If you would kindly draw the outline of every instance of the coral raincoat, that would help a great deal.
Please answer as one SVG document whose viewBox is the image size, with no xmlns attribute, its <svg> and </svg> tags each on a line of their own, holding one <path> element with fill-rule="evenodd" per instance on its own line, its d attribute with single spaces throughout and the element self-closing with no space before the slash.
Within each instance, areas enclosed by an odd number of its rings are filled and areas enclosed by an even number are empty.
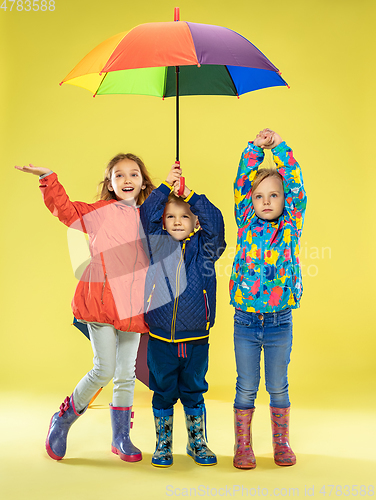
<svg viewBox="0 0 376 500">
<path fill-rule="evenodd" d="M 91 204 L 80 202 L 71 202 L 54 172 L 40 179 L 40 188 L 46 205 L 53 215 L 70 228 L 78 229 L 88 234 L 91 260 L 78 283 L 72 303 L 73 314 L 79 320 L 111 324 L 118 330 L 145 333 L 150 331 L 144 321 L 144 293 L 145 279 L 148 267 L 148 260 L 142 244 L 143 232 L 139 216 L 139 209 L 114 200 L 107 201 L 101 200 Z"/>
<path fill-rule="evenodd" d="M 234 185 L 235 203 L 235 215 L 238 228 L 238 239 L 230 283 L 231 304 L 239 309 L 250 312 L 275 312 L 287 308 L 298 308 L 303 288 L 299 257 L 299 247 L 307 200 L 300 167 L 294 157 L 291 149 L 283 142 L 272 150 L 274 161 L 284 180 L 285 205 L 283 213 L 276 221 L 266 221 L 257 217 L 254 210 L 251 195 L 251 187 L 259 166 L 264 158 L 264 151 L 250 142 L 242 155 Z"/>
</svg>

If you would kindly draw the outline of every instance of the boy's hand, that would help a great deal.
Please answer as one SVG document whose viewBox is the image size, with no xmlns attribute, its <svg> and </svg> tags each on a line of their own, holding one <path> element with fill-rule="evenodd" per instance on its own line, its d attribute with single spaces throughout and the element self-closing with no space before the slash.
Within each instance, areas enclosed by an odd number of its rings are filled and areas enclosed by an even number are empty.
<svg viewBox="0 0 376 500">
<path fill-rule="evenodd" d="M 266 128 L 258 133 L 253 144 L 263 149 L 270 149 L 274 148 L 282 142 L 282 140 L 280 136 L 275 132 L 270 129 Z"/>
<path fill-rule="evenodd" d="M 166 179 L 166 181 L 170 186 L 174 186 L 175 182 L 178 181 L 181 176 L 182 172 L 182 171 L 179 164 L 177 163 L 175 163 L 172 167 Z"/>
<path fill-rule="evenodd" d="M 180 184 L 178 180 L 174 182 L 174 192 L 175 196 L 179 197 L 179 194 L 178 194 L 180 186 Z M 180 197 L 183 198 L 187 198 L 191 192 L 191 191 L 185 184 L 184 192 Z"/>
<path fill-rule="evenodd" d="M 29 173 L 40 176 L 52 172 L 50 169 L 42 167 L 36 167 L 31 164 L 27 165 L 29 166 L 18 167 L 20 166 L 15 166 L 15 168 L 19 170 L 24 172 Z"/>
</svg>

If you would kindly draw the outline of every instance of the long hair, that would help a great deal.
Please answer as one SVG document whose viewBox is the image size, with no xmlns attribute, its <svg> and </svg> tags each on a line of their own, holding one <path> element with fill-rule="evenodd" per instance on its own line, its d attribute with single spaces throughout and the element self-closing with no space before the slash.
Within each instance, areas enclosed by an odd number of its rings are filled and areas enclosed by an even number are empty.
<svg viewBox="0 0 376 500">
<path fill-rule="evenodd" d="M 105 169 L 104 179 L 98 186 L 98 198 L 101 200 L 109 200 L 116 199 L 115 192 L 108 189 L 111 179 L 112 171 L 116 164 L 124 159 L 128 159 L 134 161 L 139 166 L 142 177 L 143 183 L 146 187 L 141 190 L 137 200 L 137 204 L 141 205 L 153 190 L 155 187 L 152 182 L 151 178 L 143 161 L 135 155 L 130 153 L 125 154 L 121 153 L 112 158 Z"/>
</svg>

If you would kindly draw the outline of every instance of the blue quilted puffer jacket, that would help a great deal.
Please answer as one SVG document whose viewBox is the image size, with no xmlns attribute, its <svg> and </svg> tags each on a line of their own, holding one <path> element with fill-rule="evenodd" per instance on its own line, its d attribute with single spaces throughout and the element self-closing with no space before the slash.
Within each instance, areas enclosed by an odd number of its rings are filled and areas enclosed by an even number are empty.
<svg viewBox="0 0 376 500">
<path fill-rule="evenodd" d="M 226 244 L 224 238 L 224 222 L 221 212 L 204 196 L 192 192 L 187 199 L 193 214 L 198 216 L 201 228 L 182 241 L 175 241 L 163 227 L 162 217 L 170 192 L 169 186 L 163 183 L 154 190 L 140 207 L 140 217 L 147 238 L 150 257 L 150 266 L 146 277 L 145 294 L 145 317 L 150 329 L 150 335 L 159 339 L 170 342 L 182 342 L 208 337 L 210 328 L 214 324 L 216 308 L 216 284 L 215 263 L 224 251 Z"/>
</svg>

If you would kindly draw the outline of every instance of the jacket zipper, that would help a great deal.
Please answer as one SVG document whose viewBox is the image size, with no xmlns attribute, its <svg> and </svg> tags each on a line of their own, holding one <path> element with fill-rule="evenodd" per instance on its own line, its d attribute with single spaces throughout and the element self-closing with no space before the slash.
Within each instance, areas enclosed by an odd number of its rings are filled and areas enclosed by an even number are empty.
<svg viewBox="0 0 376 500">
<path fill-rule="evenodd" d="M 137 239 L 135 240 L 136 256 L 134 263 L 132 281 L 130 287 L 130 314 L 129 325 L 127 331 L 130 331 L 131 324 L 132 318 L 132 299 L 131 301 L 132 293 L 132 289 L 134 281 L 135 275 L 134 273 L 138 257 L 138 247 L 137 245 L 139 233 L 139 221 L 137 220 L 137 216 L 136 214 L 137 210 L 135 207 L 134 211 L 136 220 L 136 224 L 138 221 L 138 224 Z"/>
<path fill-rule="evenodd" d="M 209 328 L 210 322 L 210 310 L 207 293 L 206 290 L 203 290 L 204 297 L 205 301 L 205 306 L 206 324 L 206 330 L 210 329 Z"/>
<path fill-rule="evenodd" d="M 180 274 L 182 265 L 184 261 L 185 248 L 186 242 L 184 241 L 182 248 L 180 259 L 177 267 L 176 276 L 176 288 L 174 304 L 172 321 L 171 326 L 171 339 L 174 343 L 175 339 L 176 319 L 177 313 L 179 294 L 180 288 Z"/>
<path fill-rule="evenodd" d="M 154 291 L 155 287 L 155 284 L 153 284 L 152 290 L 147 301 L 148 305 L 145 313 L 147 314 L 150 308 L 151 304 Z"/>
<path fill-rule="evenodd" d="M 264 272 L 264 236 L 262 236 L 261 239 L 261 253 L 260 258 L 261 256 L 261 260 L 260 279 L 260 298 L 262 301 L 263 297 L 263 292 Z M 266 230 L 265 225 L 264 223 L 263 233 L 263 235 Z"/>
<path fill-rule="evenodd" d="M 101 300 L 101 302 L 104 306 L 104 304 L 103 300 L 104 296 L 105 287 L 107 279 L 107 273 L 105 273 L 102 289 Z"/>
</svg>

